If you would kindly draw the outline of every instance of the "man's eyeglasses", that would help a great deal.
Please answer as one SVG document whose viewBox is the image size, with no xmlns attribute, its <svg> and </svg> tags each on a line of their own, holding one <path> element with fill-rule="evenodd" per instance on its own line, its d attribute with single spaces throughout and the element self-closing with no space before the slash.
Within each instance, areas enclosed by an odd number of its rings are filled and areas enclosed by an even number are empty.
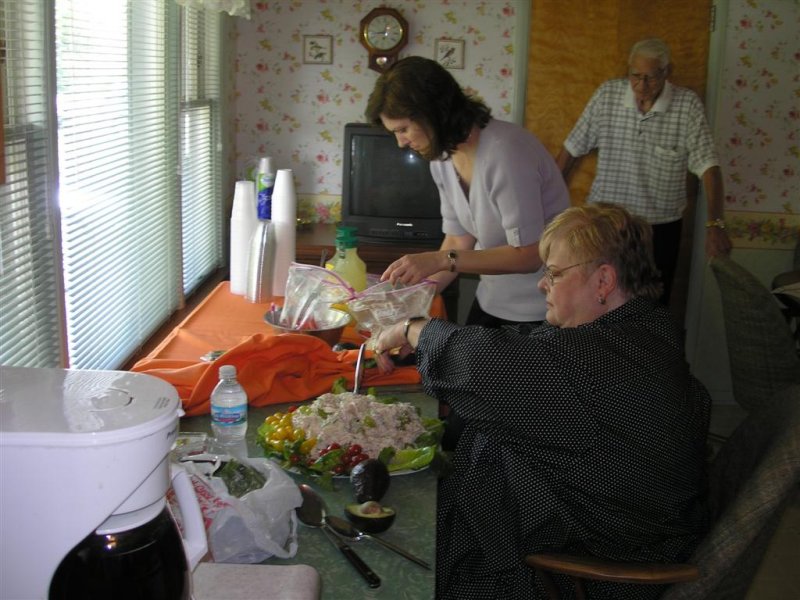
<svg viewBox="0 0 800 600">
<path fill-rule="evenodd" d="M 550 286 L 554 285 L 557 278 L 561 277 L 568 270 L 581 266 L 595 262 L 597 259 L 590 260 L 574 264 L 561 269 L 558 269 L 548 265 L 544 265 L 543 274 L 547 279 Z"/>
<path fill-rule="evenodd" d="M 644 83 L 648 85 L 651 83 L 656 83 L 662 79 L 666 70 L 660 68 L 655 74 L 651 74 L 629 73 L 628 78 L 634 85 L 638 85 Z"/>
</svg>

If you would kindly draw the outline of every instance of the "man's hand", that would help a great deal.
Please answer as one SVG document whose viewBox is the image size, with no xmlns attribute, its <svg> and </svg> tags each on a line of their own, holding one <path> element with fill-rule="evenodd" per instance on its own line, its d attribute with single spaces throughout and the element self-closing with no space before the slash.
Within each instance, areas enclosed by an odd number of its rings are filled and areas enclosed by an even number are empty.
<svg viewBox="0 0 800 600">
<path fill-rule="evenodd" d="M 725 229 L 717 227 L 708 227 L 706 230 L 706 238 L 705 242 L 706 256 L 709 258 L 714 257 L 729 256 L 731 251 L 732 245 Z"/>
</svg>

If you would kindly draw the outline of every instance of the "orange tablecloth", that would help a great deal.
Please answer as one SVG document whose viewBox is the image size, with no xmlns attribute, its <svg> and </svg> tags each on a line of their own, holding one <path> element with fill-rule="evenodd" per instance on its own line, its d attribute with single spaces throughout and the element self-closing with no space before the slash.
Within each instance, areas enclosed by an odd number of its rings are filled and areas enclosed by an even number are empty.
<svg viewBox="0 0 800 600">
<path fill-rule="evenodd" d="M 187 416 L 209 413 L 209 397 L 218 379 L 218 367 L 226 363 L 237 366 L 238 377 L 248 394 L 250 404 L 257 406 L 306 400 L 329 391 L 336 378 L 344 376 L 352 387 L 354 376 L 354 366 L 357 350 L 335 352 L 321 340 L 308 335 L 292 334 L 275 335 L 263 318 L 270 305 L 249 303 L 243 296 L 231 294 L 228 281 L 220 283 L 212 293 L 145 358 L 136 363 L 132 370 L 163 378 L 177 389 Z M 415 367 L 402 367 L 387 375 L 379 373 L 376 369 L 366 370 L 364 386 L 418 383 L 420 379 Z M 431 317 L 446 317 L 443 300 L 436 295 L 430 310 Z M 359 343 L 364 339 L 351 327 L 347 327 L 341 340 Z M 212 350 L 224 350 L 224 355 L 212 362 L 203 361 L 201 357 Z M 275 304 L 282 304 L 282 298 L 275 298 Z"/>
</svg>

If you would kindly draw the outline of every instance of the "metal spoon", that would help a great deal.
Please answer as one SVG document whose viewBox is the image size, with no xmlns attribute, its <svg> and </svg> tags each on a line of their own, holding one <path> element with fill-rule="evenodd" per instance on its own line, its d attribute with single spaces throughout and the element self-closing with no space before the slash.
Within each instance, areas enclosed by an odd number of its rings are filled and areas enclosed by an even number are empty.
<svg viewBox="0 0 800 600">
<path fill-rule="evenodd" d="M 431 569 L 430 565 L 425 561 L 417 557 L 397 546 L 376 536 L 373 536 L 358 529 L 348 521 L 339 517 L 332 515 L 327 515 L 325 518 L 326 523 L 332 527 L 339 534 L 352 540 L 359 541 L 363 539 L 368 539 L 373 540 L 413 562 L 429 570 Z"/>
<path fill-rule="evenodd" d="M 321 528 L 326 536 L 342 553 L 368 583 L 369 587 L 376 588 L 381 585 L 381 580 L 371 569 L 355 552 L 352 548 L 342 541 L 342 539 L 331 530 L 325 521 L 325 507 L 323 499 L 309 486 L 301 483 L 299 487 L 302 497 L 302 505 L 296 509 L 299 520 L 304 524 L 311 527 Z"/>
<path fill-rule="evenodd" d="M 364 358 L 366 347 L 366 343 L 362 343 L 359 349 L 356 365 L 355 372 L 355 377 L 353 393 L 358 394 L 360 390 L 361 386 L 361 382 L 363 378 L 364 362 Z"/>
</svg>

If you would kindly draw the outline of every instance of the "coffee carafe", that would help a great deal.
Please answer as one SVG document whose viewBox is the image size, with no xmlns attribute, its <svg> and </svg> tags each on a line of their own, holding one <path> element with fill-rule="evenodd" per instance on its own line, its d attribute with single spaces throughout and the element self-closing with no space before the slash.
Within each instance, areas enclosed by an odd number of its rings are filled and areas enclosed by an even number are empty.
<svg viewBox="0 0 800 600">
<path fill-rule="evenodd" d="M 206 552 L 207 544 L 202 515 L 187 474 L 177 467 L 170 467 L 169 454 L 177 436 L 181 404 L 174 387 L 161 380 L 145 374 L 116 371 L 89 371 L 0 367 L 0 480 L 2 484 L 2 509 L 0 513 L 0 598 L 41 599 L 189 600 L 191 596 L 191 572 Z M 170 485 L 175 492 L 183 533 L 178 529 L 166 499 Z"/>
</svg>

